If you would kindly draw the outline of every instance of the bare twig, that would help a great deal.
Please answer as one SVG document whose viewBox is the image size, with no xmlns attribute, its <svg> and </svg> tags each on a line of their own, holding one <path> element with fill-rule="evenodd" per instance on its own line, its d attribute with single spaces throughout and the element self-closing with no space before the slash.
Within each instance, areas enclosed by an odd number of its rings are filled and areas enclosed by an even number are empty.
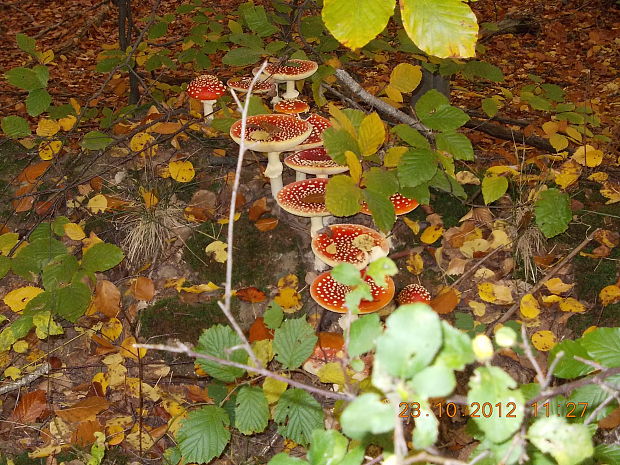
<svg viewBox="0 0 620 465">
<path fill-rule="evenodd" d="M 584 422 L 585 425 L 587 425 L 596 419 L 596 418 L 599 413 L 603 409 L 610 403 L 615 400 L 617 396 L 613 394 L 611 394 L 592 411 Z"/>
<path fill-rule="evenodd" d="M 43 376 L 50 372 L 51 366 L 49 363 L 45 362 L 41 366 L 31 373 L 25 376 L 14 382 L 5 385 L 0 388 L 0 395 L 16 390 L 31 383 L 42 376 Z"/>
</svg>

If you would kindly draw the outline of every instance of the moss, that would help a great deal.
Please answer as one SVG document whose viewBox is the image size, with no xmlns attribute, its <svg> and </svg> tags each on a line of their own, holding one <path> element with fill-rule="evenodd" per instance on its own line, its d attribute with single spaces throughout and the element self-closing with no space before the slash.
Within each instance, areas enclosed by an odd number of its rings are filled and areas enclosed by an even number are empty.
<svg viewBox="0 0 620 465">
<path fill-rule="evenodd" d="M 463 204 L 462 201 L 452 195 L 442 191 L 435 191 L 431 200 L 431 205 L 434 211 L 442 217 L 443 222 L 445 229 L 458 225 L 458 220 L 469 211 L 469 207 Z"/>
</svg>

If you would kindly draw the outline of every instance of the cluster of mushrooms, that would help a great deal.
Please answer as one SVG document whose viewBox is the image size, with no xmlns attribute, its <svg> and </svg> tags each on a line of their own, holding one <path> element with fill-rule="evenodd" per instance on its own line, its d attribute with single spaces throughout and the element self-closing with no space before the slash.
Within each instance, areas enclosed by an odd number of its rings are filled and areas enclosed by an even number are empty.
<svg viewBox="0 0 620 465">
<path fill-rule="evenodd" d="M 388 255 L 390 247 L 389 239 L 380 232 L 359 224 L 336 224 L 324 225 L 323 218 L 330 215 L 326 207 L 325 198 L 328 176 L 348 171 L 348 166 L 338 165 L 327 153 L 323 146 L 322 132 L 331 125 L 329 120 L 317 114 L 308 113 L 310 106 L 298 98 L 299 93 L 295 88 L 295 82 L 310 77 L 318 68 L 317 62 L 308 60 L 292 59 L 285 62 L 268 64 L 251 91 L 256 94 L 276 94 L 271 101 L 277 113 L 251 116 L 246 119 L 245 134 L 241 134 L 241 120 L 235 122 L 230 129 L 231 138 L 239 144 L 243 138 L 248 149 L 266 153 L 268 160 L 265 174 L 270 180 L 271 192 L 280 207 L 289 213 L 311 219 L 312 249 L 316 257 L 315 268 L 319 270 L 342 263 L 350 263 L 359 270 L 371 289 L 373 301 L 362 300 L 359 307 L 360 314 L 378 311 L 392 301 L 396 290 L 393 280 L 387 276 L 387 287 L 377 286 L 364 270 L 371 261 Z M 334 280 L 328 270 L 315 278 L 311 288 L 311 296 L 322 308 L 339 313 L 346 313 L 345 297 L 351 288 Z M 188 85 L 188 96 L 202 101 L 206 120 L 210 119 L 215 101 L 228 90 L 215 76 L 204 75 L 196 78 Z M 397 299 L 400 304 L 430 301 L 430 294 L 421 285 L 411 284 L 400 292 Z M 396 193 L 391 198 L 397 215 L 406 214 L 418 206 L 418 202 Z M 242 77 L 229 79 L 226 86 L 238 92 L 248 92 L 253 77 Z M 283 166 L 279 155 L 284 152 L 292 152 L 283 160 L 286 166 L 296 171 L 296 181 L 284 186 L 282 180 Z M 277 88 L 279 83 L 286 83 L 286 92 L 279 98 Z M 361 212 L 370 215 L 368 207 L 364 203 Z"/>
</svg>

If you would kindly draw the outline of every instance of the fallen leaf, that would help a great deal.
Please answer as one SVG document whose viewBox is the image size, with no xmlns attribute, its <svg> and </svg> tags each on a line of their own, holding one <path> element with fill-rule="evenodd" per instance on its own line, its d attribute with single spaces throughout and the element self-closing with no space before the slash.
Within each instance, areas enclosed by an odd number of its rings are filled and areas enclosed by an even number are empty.
<svg viewBox="0 0 620 465">
<path fill-rule="evenodd" d="M 432 244 L 438 240 L 444 232 L 444 228 L 440 225 L 436 224 L 437 225 L 430 225 L 425 229 L 420 237 L 421 241 L 426 244 Z"/>
<path fill-rule="evenodd" d="M 135 298 L 139 300 L 148 301 L 152 300 L 155 294 L 155 289 L 154 282 L 150 278 L 146 277 L 137 277 L 132 283 L 130 288 L 131 292 Z"/>
<path fill-rule="evenodd" d="M 89 200 L 87 206 L 94 215 L 98 213 L 103 212 L 108 208 L 108 201 L 106 196 L 102 194 L 97 194 Z"/>
<path fill-rule="evenodd" d="M 412 274 L 417 275 L 421 274 L 424 268 L 424 263 L 422 258 L 419 253 L 412 253 L 407 257 L 406 264 L 407 270 L 411 272 Z"/>
<path fill-rule="evenodd" d="M 266 197 L 262 197 L 253 203 L 249 210 L 248 215 L 250 221 L 255 222 L 265 213 L 269 211 L 267 207 L 267 201 Z"/>
<path fill-rule="evenodd" d="M 265 218 L 261 218 L 256 221 L 255 226 L 259 231 L 264 232 L 272 230 L 276 228 L 279 222 L 278 218 L 272 217 L 267 217 Z"/>
<path fill-rule="evenodd" d="M 281 289 L 278 294 L 274 299 L 275 302 L 282 307 L 282 310 L 286 313 L 293 313 L 297 311 L 302 308 L 301 296 L 295 289 L 286 287 Z"/>
<path fill-rule="evenodd" d="M 560 278 L 553 278 L 548 280 L 544 283 L 545 287 L 553 294 L 559 294 L 567 292 L 573 288 L 574 284 L 567 284 L 563 282 Z"/>
<path fill-rule="evenodd" d="M 121 321 L 118 319 L 113 317 L 103 324 L 101 331 L 102 335 L 111 341 L 114 341 L 121 335 L 123 327 Z"/>
<path fill-rule="evenodd" d="M 278 401 L 280 397 L 286 390 L 288 386 L 287 382 L 282 381 L 267 377 L 264 382 L 262 386 L 263 392 L 269 403 L 272 404 Z"/>
<path fill-rule="evenodd" d="M 593 237 L 597 242 L 610 248 L 610 249 L 616 247 L 620 242 L 620 233 L 613 231 L 600 229 L 595 232 Z"/>
<path fill-rule="evenodd" d="M 116 317 L 120 310 L 120 305 L 121 295 L 120 290 L 111 282 L 106 280 L 102 280 L 97 282 L 93 304 L 94 309 L 111 318 Z"/>
<path fill-rule="evenodd" d="M 46 161 L 51 160 L 60 153 L 62 146 L 62 142 L 58 140 L 53 140 L 51 141 L 44 141 L 39 144 L 38 153 L 40 158 Z"/>
<path fill-rule="evenodd" d="M 405 216 L 402 217 L 405 223 L 413 233 L 415 235 L 419 234 L 421 228 L 420 227 L 419 221 L 412 220 L 408 218 Z"/>
<path fill-rule="evenodd" d="M 29 424 L 34 423 L 47 409 L 47 403 L 46 392 L 42 390 L 34 390 L 20 396 L 19 401 L 9 417 L 9 420 L 20 423 Z"/>
<path fill-rule="evenodd" d="M 123 340 L 121 344 L 121 349 L 119 353 L 126 358 L 130 358 L 136 360 L 144 358 L 148 349 L 132 347 L 137 343 L 135 337 L 131 336 Z"/>
<path fill-rule="evenodd" d="M 264 292 L 255 287 L 248 287 L 237 290 L 235 293 L 235 296 L 244 301 L 248 302 L 257 303 L 265 301 L 267 297 Z"/>
<path fill-rule="evenodd" d="M 57 416 L 58 416 L 64 420 L 72 423 L 76 423 L 94 420 L 97 414 L 105 410 L 110 406 L 107 400 L 101 397 L 92 396 L 84 399 L 78 402 L 72 406 L 65 409 L 56 411 Z"/>
<path fill-rule="evenodd" d="M 64 225 L 64 231 L 68 238 L 72 240 L 76 240 L 80 241 L 86 237 L 85 233 L 81 226 L 75 223 L 68 223 Z"/>
<path fill-rule="evenodd" d="M 60 129 L 59 123 L 53 120 L 46 118 L 41 118 L 38 123 L 36 131 L 36 135 L 43 137 L 50 137 L 56 134 Z"/>
<path fill-rule="evenodd" d="M 44 291 L 43 289 L 33 286 L 25 286 L 11 291 L 4 296 L 3 301 L 12 311 L 18 313 L 23 311 L 32 299 Z"/>
<path fill-rule="evenodd" d="M 169 163 L 168 168 L 171 176 L 175 181 L 183 183 L 189 182 L 193 179 L 195 175 L 195 171 L 193 166 L 191 162 L 186 160 L 187 161 L 174 161 Z"/>
<path fill-rule="evenodd" d="M 578 313 L 582 313 L 586 311 L 585 307 L 582 303 L 575 299 L 571 297 L 564 299 L 559 303 L 559 307 L 561 311 L 565 312 Z"/>
<path fill-rule="evenodd" d="M 468 304 L 472 309 L 474 315 L 479 317 L 483 316 L 486 312 L 486 304 L 476 301 L 472 301 L 468 302 Z"/>
<path fill-rule="evenodd" d="M 600 165 L 603 159 L 603 152 L 589 145 L 583 145 L 578 147 L 572 157 L 573 161 L 574 160 L 582 166 L 593 167 Z"/>
<path fill-rule="evenodd" d="M 546 352 L 552 349 L 556 344 L 556 337 L 554 333 L 548 330 L 541 330 L 543 331 L 538 331 L 531 336 L 532 343 L 537 350 L 541 351 Z"/>
<path fill-rule="evenodd" d="M 478 292 L 481 299 L 487 302 L 502 305 L 508 305 L 513 303 L 512 291 L 508 286 L 501 284 L 497 284 L 489 282 L 486 282 L 478 284 Z"/>
<path fill-rule="evenodd" d="M 288 288 L 297 289 L 299 285 L 299 280 L 297 276 L 293 274 L 289 274 L 285 276 L 280 278 L 279 279 L 277 285 L 278 289 Z"/>
<path fill-rule="evenodd" d="M 599 293 L 599 297 L 603 306 L 608 306 L 608 305 L 616 303 L 620 301 L 620 287 L 617 285 L 610 285 L 603 288 Z"/>
<path fill-rule="evenodd" d="M 212 257 L 216 262 L 221 263 L 226 262 L 228 255 L 227 250 L 227 244 L 221 241 L 217 240 L 212 242 L 206 246 L 205 251 L 208 255 L 212 255 Z"/>
<path fill-rule="evenodd" d="M 452 312 L 458 304 L 460 300 L 459 296 L 453 288 L 444 288 L 439 294 L 430 301 L 429 305 L 439 314 L 447 314 Z"/>
<path fill-rule="evenodd" d="M 600 190 L 601 195 L 609 199 L 605 204 L 612 204 L 620 201 L 620 184 L 610 181 L 608 182 L 604 182 Z"/>
<path fill-rule="evenodd" d="M 263 317 L 258 317 L 252 324 L 249 330 L 249 342 L 254 342 L 264 340 L 268 340 L 273 339 L 274 335 L 274 331 L 266 327 Z"/>
<path fill-rule="evenodd" d="M 578 180 L 581 174 L 582 170 L 581 166 L 572 160 L 568 160 L 560 166 L 558 170 L 554 170 L 554 182 L 564 189 L 571 185 Z"/>
<path fill-rule="evenodd" d="M 469 262 L 470 260 L 465 259 L 458 257 L 453 257 L 450 261 L 446 270 L 446 275 L 460 275 L 464 273 L 465 267 Z"/>
<path fill-rule="evenodd" d="M 532 319 L 538 317 L 540 313 L 540 306 L 537 300 L 533 295 L 528 293 L 523 296 L 520 303 L 520 312 L 523 317 L 528 319 Z"/>
</svg>

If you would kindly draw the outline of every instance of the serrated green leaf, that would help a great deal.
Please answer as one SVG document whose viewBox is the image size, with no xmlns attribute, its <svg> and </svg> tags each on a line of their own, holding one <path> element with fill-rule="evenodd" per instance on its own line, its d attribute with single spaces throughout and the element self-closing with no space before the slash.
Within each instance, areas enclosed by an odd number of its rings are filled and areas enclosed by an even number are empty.
<svg viewBox="0 0 620 465">
<path fill-rule="evenodd" d="M 391 230 L 396 220 L 395 208 L 388 196 L 387 196 L 382 193 L 377 193 L 370 189 L 364 189 L 363 192 L 364 198 L 372 214 L 373 221 L 381 231 L 387 232 Z"/>
<path fill-rule="evenodd" d="M 369 156 L 375 154 L 384 142 L 385 136 L 385 127 L 379 116 L 376 112 L 374 112 L 364 117 L 359 127 L 358 134 L 358 142 L 362 156 Z"/>
<path fill-rule="evenodd" d="M 155 39 L 163 37 L 167 33 L 169 22 L 160 21 L 155 23 L 149 28 L 148 33 L 148 39 Z"/>
<path fill-rule="evenodd" d="M 568 194 L 554 188 L 539 193 L 538 199 L 535 204 L 535 215 L 536 223 L 539 228 L 547 238 L 551 238 L 567 230 L 572 217 L 570 206 L 570 200 Z"/>
<path fill-rule="evenodd" d="M 452 327 L 449 323 L 442 321 L 443 346 L 437 356 L 436 363 L 440 363 L 451 369 L 457 370 L 461 370 L 468 364 L 472 363 L 475 359 L 471 343 L 471 339 L 468 335 L 456 328 Z M 471 329 L 474 320 L 470 320 L 471 325 L 463 329 Z M 457 313 L 457 324 L 460 313 Z"/>
<path fill-rule="evenodd" d="M 402 187 L 416 187 L 432 179 L 437 171 L 437 157 L 434 151 L 427 149 L 418 148 L 409 150 L 402 156 L 400 164 L 397 171 L 399 182 Z"/>
<path fill-rule="evenodd" d="M 556 102 L 562 102 L 564 98 L 564 90 L 559 86 L 555 84 L 541 84 L 541 87 L 548 98 Z"/>
<path fill-rule="evenodd" d="M 402 195 L 408 198 L 417 200 L 420 204 L 425 205 L 430 205 L 430 198 L 429 183 L 423 183 L 419 185 L 414 187 L 409 187 L 401 186 L 399 190 Z"/>
<path fill-rule="evenodd" d="M 433 397 L 444 397 L 450 395 L 456 385 L 456 379 L 453 370 L 441 364 L 436 364 L 427 367 L 415 375 L 411 381 L 411 386 L 415 392 L 424 398 Z"/>
<path fill-rule="evenodd" d="M 421 96 L 416 103 L 415 106 L 416 115 L 420 116 L 422 114 L 427 115 L 431 113 L 441 106 L 444 105 L 449 105 L 449 99 L 442 93 L 435 89 L 431 89 Z"/>
<path fill-rule="evenodd" d="M 27 90 L 29 91 L 45 87 L 46 83 L 42 82 L 38 74 L 34 70 L 23 67 L 16 67 L 7 71 L 4 76 L 7 81 L 12 85 L 21 89 Z"/>
<path fill-rule="evenodd" d="M 1 126 L 2 130 L 8 138 L 15 139 L 29 136 L 31 133 L 28 122 L 24 118 L 17 116 L 8 116 L 3 118 L 2 117 Z"/>
<path fill-rule="evenodd" d="M 282 309 L 280 305 L 274 301 L 270 303 L 263 315 L 265 325 L 270 329 L 274 330 L 278 328 L 282 323 L 284 314 Z"/>
<path fill-rule="evenodd" d="M 363 47 L 383 31 L 394 11 L 395 0 L 358 0 L 352 9 L 350 0 L 325 0 L 323 3 L 322 16 L 325 26 L 334 37 L 344 45 L 352 49 L 357 49 Z"/>
<path fill-rule="evenodd" d="M 395 423 L 393 408 L 389 404 L 382 402 L 378 394 L 374 393 L 364 393 L 358 397 L 346 407 L 341 416 L 340 421 L 343 432 L 352 439 L 362 440 L 368 434 L 379 434 L 388 432 L 394 429 Z"/>
<path fill-rule="evenodd" d="M 0 255 L 0 279 L 1 279 L 8 273 L 11 268 L 11 259 L 3 255 Z"/>
<path fill-rule="evenodd" d="M 44 238 L 35 240 L 21 249 L 12 260 L 12 268 L 13 272 L 29 280 L 35 279 L 44 266 L 52 259 L 59 255 L 67 254 L 67 249 L 60 241 L 53 239 L 46 239 Z"/>
<path fill-rule="evenodd" d="M 478 36 L 478 26 L 476 16 L 467 4 L 458 0 L 401 0 L 401 16 L 404 28 L 411 40 L 422 50 L 429 55 L 445 58 L 451 57 L 464 58 L 475 56 L 475 48 Z"/>
<path fill-rule="evenodd" d="M 99 150 L 104 149 L 113 142 L 113 138 L 99 131 L 89 131 L 83 138 L 80 144 L 84 148 L 90 150 Z"/>
<path fill-rule="evenodd" d="M 428 140 L 419 132 L 415 129 L 407 125 L 403 124 L 400 124 L 393 127 L 392 132 L 398 135 L 400 139 L 413 147 L 429 149 L 431 148 Z"/>
<path fill-rule="evenodd" d="M 31 91 L 28 95 L 26 99 L 26 107 L 27 111 L 30 116 L 37 116 L 47 110 L 51 104 L 52 100 L 51 96 L 46 89 L 36 89 Z"/>
<path fill-rule="evenodd" d="M 54 220 L 50 224 L 52 232 L 58 236 L 64 236 L 65 234 L 64 226 L 69 223 L 70 223 L 70 220 L 65 216 L 58 216 L 54 218 Z"/>
<path fill-rule="evenodd" d="M 219 407 L 209 405 L 197 410 L 190 412 L 186 418 L 182 420 L 181 426 L 177 434 L 178 446 L 186 462 L 205 463 L 209 462 L 214 458 L 220 455 L 228 443 L 231 435 L 226 427 L 230 422 L 228 415 L 225 410 Z"/>
<path fill-rule="evenodd" d="M 503 176 L 485 176 L 482 181 L 482 192 L 484 201 L 487 205 L 497 200 L 505 194 L 508 188 L 508 179 Z"/>
<path fill-rule="evenodd" d="M 462 110 L 450 105 L 440 105 L 435 110 L 430 113 L 423 113 L 418 115 L 422 123 L 426 126 L 432 129 L 444 131 L 454 130 L 464 125 L 469 120 L 469 116 Z"/>
<path fill-rule="evenodd" d="M 350 216 L 359 212 L 361 208 L 362 190 L 358 187 L 350 176 L 344 175 L 338 175 L 330 178 L 326 188 L 326 192 L 325 201 L 327 209 L 336 216 Z"/>
<path fill-rule="evenodd" d="M 235 420 L 235 425 L 241 433 L 247 435 L 264 431 L 267 426 L 269 417 L 269 407 L 268 402 L 261 388 L 257 387 L 244 386 L 239 392 L 236 399 Z"/>
<path fill-rule="evenodd" d="M 87 271 L 98 272 L 106 271 L 118 265 L 124 258 L 124 254 L 121 249 L 113 244 L 103 243 L 97 243 L 88 249 L 84 254 L 81 263 L 82 268 L 86 269 Z"/>
<path fill-rule="evenodd" d="M 482 108 L 486 115 L 490 118 L 492 118 L 497 115 L 499 108 L 499 106 L 496 100 L 492 98 L 486 98 L 482 100 Z"/>
<path fill-rule="evenodd" d="M 278 432 L 283 436 L 305 446 L 309 444 L 311 438 L 312 432 L 316 429 L 323 427 L 323 411 L 321 406 L 310 394 L 303 390 L 294 388 L 288 390 L 282 394 L 274 410 L 273 417 L 278 426 Z"/>
<path fill-rule="evenodd" d="M 620 328 L 616 327 L 612 328 L 598 328 L 584 336 L 581 340 L 581 345 L 586 349 L 588 353 L 594 360 L 603 365 L 610 368 L 620 366 Z"/>
<path fill-rule="evenodd" d="M 382 195 L 388 197 L 398 192 L 399 184 L 394 171 L 388 171 L 384 169 L 376 167 L 372 167 L 364 173 L 363 179 L 363 183 L 367 189 Z"/>
<path fill-rule="evenodd" d="M 376 339 L 379 337 L 382 332 L 382 328 L 378 314 L 368 314 L 370 315 L 365 315 L 358 319 L 351 324 L 349 336 L 348 351 L 350 357 L 357 357 L 357 356 L 370 351 L 374 348 Z"/>
<path fill-rule="evenodd" d="M 33 57 L 36 58 L 37 53 L 36 48 L 36 40 L 23 33 L 17 33 L 16 36 L 16 41 L 19 48 Z"/>
<path fill-rule="evenodd" d="M 441 133 L 437 134 L 436 139 L 437 149 L 445 151 L 453 155 L 455 159 L 462 160 L 474 160 L 474 152 L 473 147 L 469 138 L 463 134 L 453 131 L 446 131 Z"/>
<path fill-rule="evenodd" d="M 591 435 L 586 425 L 578 424 L 568 424 L 564 418 L 556 417 L 540 418 L 530 427 L 527 433 L 528 439 L 539 449 L 543 452 L 549 454 L 557 461 L 558 465 L 575 465 L 592 456 L 594 452 Z"/>
<path fill-rule="evenodd" d="M 553 363 L 552 362 L 560 351 L 564 353 L 561 359 L 556 363 L 553 375 L 558 378 L 571 379 L 585 375 L 594 371 L 593 367 L 576 360 L 574 357 L 577 356 L 586 359 L 591 359 L 591 357 L 586 349 L 581 344 L 580 340 L 575 341 L 571 340 L 564 340 L 552 348 L 549 354 L 549 363 Z"/>
<path fill-rule="evenodd" d="M 231 327 L 220 325 L 213 325 L 202 333 L 196 346 L 196 351 L 202 353 L 225 360 L 229 360 L 237 363 L 244 364 L 247 362 L 248 354 L 242 349 L 238 349 L 229 354 L 229 348 L 240 346 L 241 342 L 239 337 Z M 197 361 L 198 365 L 211 376 L 221 381 L 227 382 L 231 382 L 240 377 L 245 373 L 244 369 L 231 366 L 226 366 L 214 361 L 198 358 Z"/>
<path fill-rule="evenodd" d="M 64 287 L 52 291 L 50 295 L 50 301 L 53 313 L 59 315 L 69 321 L 74 322 L 86 312 L 91 300 L 91 292 L 87 285 L 80 282 L 76 282 Z"/>
<path fill-rule="evenodd" d="M 340 283 L 344 284 L 348 286 L 356 286 L 364 282 L 360 274 L 360 271 L 351 264 L 349 263 L 340 263 L 331 270 L 331 275 L 333 279 Z"/>
<path fill-rule="evenodd" d="M 266 37 L 275 34 L 278 30 L 268 18 L 264 6 L 255 6 L 250 1 L 239 6 L 239 13 L 249 28 L 260 37 Z"/>
<path fill-rule="evenodd" d="M 366 270 L 366 274 L 378 285 L 385 288 L 387 285 L 386 277 L 396 275 L 398 272 L 398 268 L 394 262 L 388 257 L 382 257 L 372 261 L 369 265 Z"/>
<path fill-rule="evenodd" d="M 361 151 L 356 140 L 350 133 L 343 129 L 337 129 L 333 127 L 328 127 L 323 133 L 324 146 L 327 152 L 333 160 L 342 165 L 346 165 L 347 163 L 345 152 L 350 151 L 359 155 Z"/>
<path fill-rule="evenodd" d="M 52 290 L 57 288 L 61 285 L 69 283 L 78 268 L 78 262 L 74 255 L 65 254 L 67 255 L 60 255 L 53 259 L 43 267 L 42 274 L 42 279 L 43 285 L 46 290 Z"/>
<path fill-rule="evenodd" d="M 222 62 L 227 65 L 234 66 L 244 66 L 253 64 L 259 61 L 261 57 L 261 53 L 253 49 L 245 47 L 238 47 L 227 52 L 222 59 Z"/>
<path fill-rule="evenodd" d="M 600 444 L 595 447 L 594 452 L 594 457 L 598 463 L 604 463 L 612 465 L 616 465 L 620 464 L 620 445 L 606 444 Z"/>
<path fill-rule="evenodd" d="M 273 344 L 274 351 L 276 355 L 276 359 L 287 369 L 294 369 L 299 367 L 311 355 L 318 338 L 315 333 L 311 325 L 307 323 L 304 316 L 298 319 L 290 319 L 285 321 L 279 328 L 275 330 Z"/>
</svg>

